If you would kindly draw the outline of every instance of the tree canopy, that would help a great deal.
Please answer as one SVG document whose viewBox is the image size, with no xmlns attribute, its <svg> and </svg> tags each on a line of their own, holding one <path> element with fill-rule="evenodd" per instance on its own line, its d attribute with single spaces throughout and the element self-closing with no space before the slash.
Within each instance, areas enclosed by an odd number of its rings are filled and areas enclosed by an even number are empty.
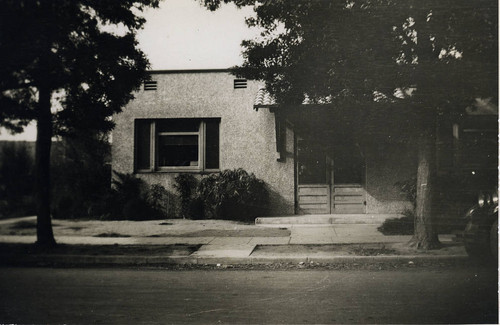
<svg viewBox="0 0 500 325">
<path fill-rule="evenodd" d="M 52 135 L 87 132 L 105 132 L 111 130 L 113 124 L 110 118 L 112 114 L 120 112 L 122 108 L 132 97 L 132 91 L 139 86 L 145 77 L 148 64 L 145 54 L 137 48 L 136 34 L 146 21 L 139 15 L 146 7 L 157 7 L 159 0 L 1 0 L 0 25 L 0 124 L 17 133 L 32 120 L 37 121 L 36 166 L 37 209 L 38 217 L 37 227 L 38 243 L 47 246 L 55 244 L 50 223 L 50 148 Z"/>
<path fill-rule="evenodd" d="M 329 96 L 336 100 L 347 100 L 357 102 L 373 102 L 374 98 L 395 101 L 404 100 L 435 107 L 463 105 L 478 97 L 497 97 L 498 80 L 498 2 L 490 0 L 447 0 L 438 2 L 430 0 L 415 1 L 407 0 L 328 0 L 275 1 L 226 0 L 222 2 L 233 2 L 238 6 L 253 5 L 257 16 L 247 20 L 249 26 L 256 26 L 263 30 L 261 39 L 243 41 L 245 63 L 234 70 L 237 74 L 254 79 L 265 80 L 267 89 L 282 103 L 301 102 L 304 94 L 311 98 L 323 99 Z M 222 1 L 206 0 L 205 5 L 211 9 L 216 9 Z"/>
<path fill-rule="evenodd" d="M 244 63 L 233 69 L 237 76 L 264 81 L 267 90 L 285 110 L 303 102 L 304 98 L 337 110 L 349 111 L 355 121 L 364 124 L 357 128 L 368 135 L 370 124 L 380 126 L 400 136 L 404 131 L 408 141 L 413 141 L 418 152 L 416 226 L 412 244 L 424 248 L 436 247 L 439 243 L 432 224 L 431 201 L 435 139 L 435 125 L 437 115 L 460 116 L 478 97 L 498 102 L 498 2 L 493 0 L 312 0 L 289 1 L 284 0 L 203 0 L 204 6 L 214 11 L 223 3 L 233 3 L 239 6 L 253 5 L 256 16 L 247 19 L 247 25 L 262 29 L 261 38 L 242 42 Z"/>
<path fill-rule="evenodd" d="M 77 126 L 105 130 L 109 130 L 113 124 L 106 118 L 117 112 L 132 98 L 131 91 L 140 84 L 145 72 L 148 62 L 144 54 L 137 48 L 136 33 L 143 25 L 145 20 L 137 14 L 145 8 L 158 6 L 158 0 L 95 1 L 91 0 L 71 1 L 65 0 L 45 1 L 23 0 L 1 0 L 2 10 L 0 14 L 0 76 L 0 101 L 2 108 L 0 112 L 0 124 L 14 131 L 19 131 L 30 121 L 36 119 L 40 87 L 52 91 L 51 98 L 53 104 L 57 94 L 60 100 L 58 106 L 53 105 L 52 109 L 56 134 Z"/>
</svg>

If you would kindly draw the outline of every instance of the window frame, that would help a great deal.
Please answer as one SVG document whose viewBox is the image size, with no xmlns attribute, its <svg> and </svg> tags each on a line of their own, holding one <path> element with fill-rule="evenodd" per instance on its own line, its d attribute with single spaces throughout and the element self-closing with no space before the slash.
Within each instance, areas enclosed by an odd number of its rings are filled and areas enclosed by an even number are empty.
<svg viewBox="0 0 500 325">
<path fill-rule="evenodd" d="M 136 173 L 167 172 L 182 172 L 205 173 L 220 172 L 220 153 L 221 149 L 220 142 L 220 118 L 178 118 L 184 120 L 196 120 L 199 124 L 198 131 L 179 131 L 167 132 L 169 131 L 156 132 L 157 127 L 157 123 L 163 120 L 173 120 L 176 118 L 168 119 L 163 119 L 135 119 L 134 124 L 134 131 L 135 135 L 134 140 L 134 168 Z M 159 136 L 175 136 L 177 135 L 198 135 L 198 166 L 160 166 L 158 161 L 159 157 Z M 206 141 L 207 137 L 206 132 L 206 126 L 209 121 L 216 121 L 218 124 L 218 140 L 219 144 L 218 146 L 219 168 L 206 168 L 206 150 L 207 152 Z M 138 160 L 139 162 L 137 146 L 139 142 L 138 140 L 137 123 L 148 123 L 150 131 L 150 167 L 147 169 L 142 169 L 138 168 Z"/>
</svg>

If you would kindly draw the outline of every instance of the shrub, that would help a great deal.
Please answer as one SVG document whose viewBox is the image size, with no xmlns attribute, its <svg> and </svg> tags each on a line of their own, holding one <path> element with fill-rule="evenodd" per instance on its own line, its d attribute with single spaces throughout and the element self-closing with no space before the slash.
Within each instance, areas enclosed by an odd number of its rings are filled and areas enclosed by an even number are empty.
<svg viewBox="0 0 500 325">
<path fill-rule="evenodd" d="M 194 219 L 196 220 L 200 219 L 204 219 L 205 214 L 204 211 L 203 201 L 199 196 L 195 195 L 191 200 L 189 203 L 188 212 L 188 216 L 190 219 Z"/>
<path fill-rule="evenodd" d="M 150 218 L 153 212 L 147 201 L 147 194 L 148 188 L 144 181 L 136 177 L 132 174 L 125 174 L 114 171 L 113 187 L 111 216 L 110 217 L 114 219 L 141 220 Z"/>
<path fill-rule="evenodd" d="M 75 217 L 74 210 L 76 205 L 72 196 L 67 194 L 60 196 L 53 200 L 52 205 L 52 216 L 57 219 L 69 218 L 70 219 Z"/>
<path fill-rule="evenodd" d="M 110 149 L 110 144 L 103 138 L 88 135 L 79 137 L 67 137 L 53 146 L 53 153 L 51 157 L 52 170 L 51 175 L 52 179 L 52 204 L 51 211 L 54 218 L 100 218 L 102 214 L 109 214 L 111 198 L 111 167 L 105 162 L 109 159 Z"/>
<path fill-rule="evenodd" d="M 199 218 L 201 215 L 195 213 L 199 212 L 194 205 L 198 205 L 198 202 L 194 202 L 193 200 L 196 199 L 196 193 L 197 181 L 195 177 L 191 174 L 181 173 L 174 178 L 176 182 L 174 185 L 179 194 L 180 200 L 180 214 L 182 218 Z"/>
<path fill-rule="evenodd" d="M 394 185 L 400 188 L 401 192 L 404 194 L 407 199 L 407 200 L 411 202 L 414 208 L 416 207 L 417 191 L 417 181 L 416 177 L 402 181 L 396 182 Z"/>
<path fill-rule="evenodd" d="M 27 143 L 21 142 L 4 142 L 1 147 L 0 152 L 0 217 L 14 217 L 30 215 L 35 213 L 36 209 L 34 198 L 34 180 L 33 169 L 34 163 L 33 158 Z"/>
<path fill-rule="evenodd" d="M 248 174 L 244 169 L 238 169 L 234 170 L 226 170 L 218 174 L 213 174 L 202 179 L 198 188 L 198 194 L 203 203 L 204 212 L 206 217 L 211 218 L 230 219 L 234 220 L 251 221 L 257 216 L 261 214 L 267 205 L 268 199 L 268 194 L 263 181 L 256 178 L 254 174 Z"/>
<path fill-rule="evenodd" d="M 169 217 L 173 214 L 172 201 L 172 196 L 162 185 L 158 184 L 153 184 L 147 192 L 146 196 L 146 200 L 149 206 L 154 213 L 157 218 L 165 218 Z"/>
<path fill-rule="evenodd" d="M 150 186 L 141 179 L 132 174 L 123 174 L 114 171 L 113 188 L 110 200 L 111 206 L 109 210 L 109 214 L 104 214 L 102 218 L 117 220 L 121 219 L 130 220 L 150 220 L 168 218 L 173 212 L 173 204 L 172 206 L 173 195 L 166 190 L 161 184 L 154 184 Z"/>
</svg>

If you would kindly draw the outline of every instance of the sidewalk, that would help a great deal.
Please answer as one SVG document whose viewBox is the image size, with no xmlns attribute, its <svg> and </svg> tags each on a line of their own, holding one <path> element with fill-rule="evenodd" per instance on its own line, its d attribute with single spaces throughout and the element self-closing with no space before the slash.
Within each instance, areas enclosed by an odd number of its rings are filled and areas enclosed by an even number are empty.
<svg viewBox="0 0 500 325">
<path fill-rule="evenodd" d="M 412 236 L 386 236 L 377 231 L 377 224 L 285 225 L 250 225 L 232 221 L 212 220 L 192 220 L 172 219 L 170 220 L 136 221 L 87 221 L 53 220 L 53 227 L 56 241 L 69 247 L 85 246 L 92 245 L 93 249 L 82 250 L 68 249 L 54 253 L 16 254 L 10 253 L 4 249 L 0 252 L 1 262 L 37 262 L 41 261 L 66 264 L 122 264 L 137 265 L 180 264 L 255 264 L 284 262 L 291 263 L 333 263 L 382 261 L 406 261 L 410 262 L 432 260 L 455 261 L 467 259 L 463 245 L 453 241 L 453 235 L 439 235 L 443 245 L 441 249 L 429 251 L 414 250 L 405 245 Z M 0 221 L 0 245 L 31 244 L 36 241 L 36 220 L 33 216 L 28 218 L 4 220 Z M 149 247 L 146 251 L 137 247 Z M 120 247 L 114 251 L 111 247 Z"/>
</svg>

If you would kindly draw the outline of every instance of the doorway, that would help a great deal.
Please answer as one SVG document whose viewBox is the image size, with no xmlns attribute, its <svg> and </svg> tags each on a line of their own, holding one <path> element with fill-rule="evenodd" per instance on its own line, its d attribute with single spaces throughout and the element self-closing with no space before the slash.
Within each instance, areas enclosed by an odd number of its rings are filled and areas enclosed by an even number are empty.
<svg viewBox="0 0 500 325">
<path fill-rule="evenodd" d="M 333 179 L 331 193 L 331 213 L 338 214 L 362 214 L 366 213 L 366 193 L 365 189 L 366 179 L 366 162 L 361 148 L 357 144 L 351 143 L 347 145 L 339 145 L 334 147 L 334 155 Z"/>
<path fill-rule="evenodd" d="M 300 213 L 309 214 L 361 214 L 366 213 L 366 193 L 364 188 L 366 169 L 365 159 L 359 147 L 353 143 L 331 146 L 299 138 L 297 142 L 296 168 L 297 204 Z"/>
</svg>

